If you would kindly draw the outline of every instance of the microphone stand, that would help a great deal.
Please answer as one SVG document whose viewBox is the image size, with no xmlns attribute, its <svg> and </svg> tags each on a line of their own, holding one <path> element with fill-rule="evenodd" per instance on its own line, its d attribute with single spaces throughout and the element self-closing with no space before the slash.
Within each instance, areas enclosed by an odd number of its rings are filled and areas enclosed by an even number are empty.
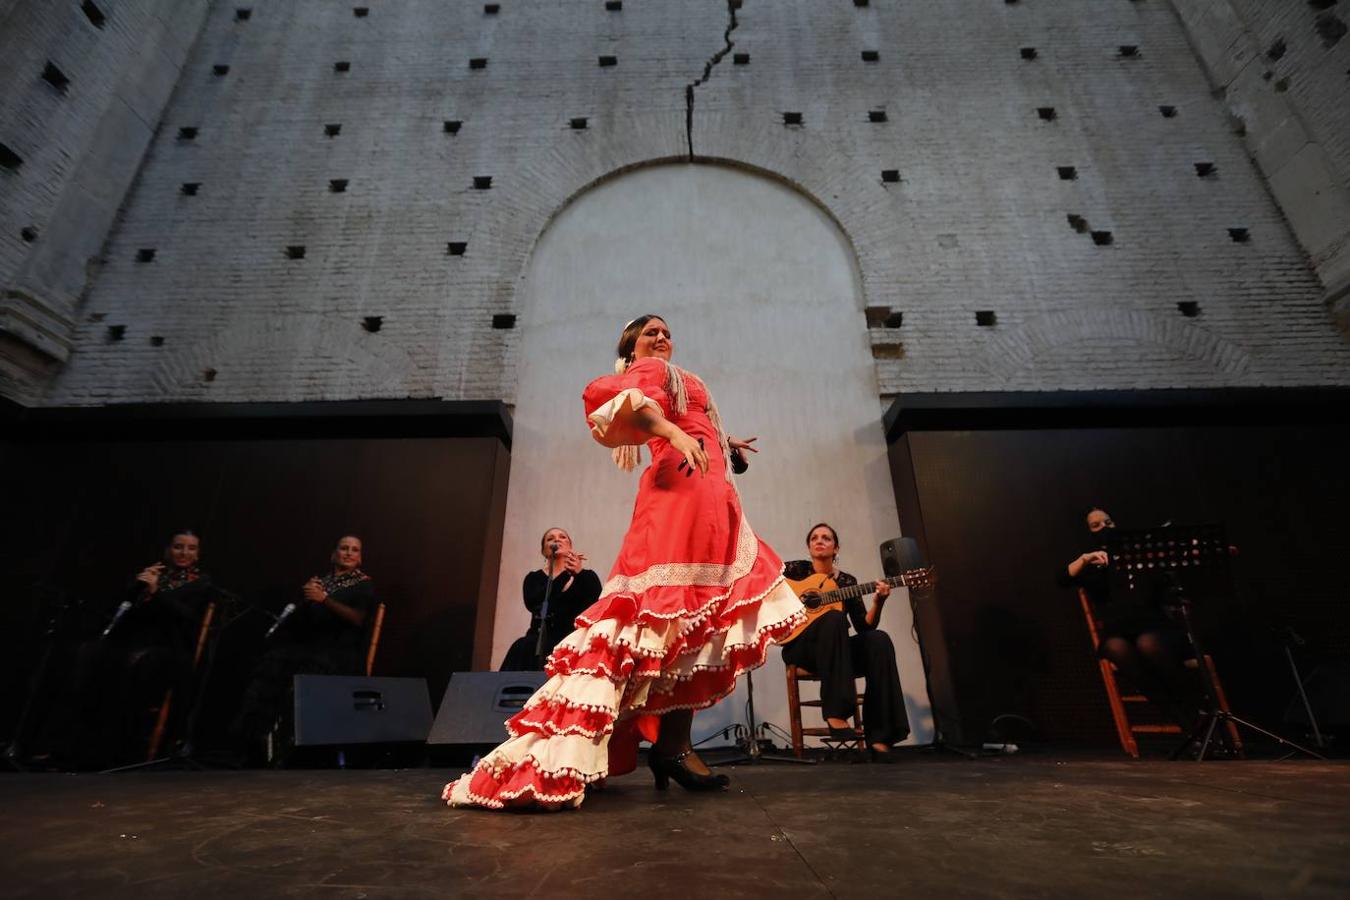
<svg viewBox="0 0 1350 900">
<path fill-rule="evenodd" d="M 536 643 L 535 656 L 538 670 L 544 670 L 546 635 L 549 608 L 556 556 L 558 543 L 549 544 L 549 553 L 545 592 L 540 612 L 540 619 L 539 632 Z"/>
<path fill-rule="evenodd" d="M 43 650 L 38 663 L 29 682 L 27 693 L 10 741 L 3 751 L 3 761 L 16 771 L 29 771 L 23 748 L 23 741 L 27 738 L 32 716 L 38 697 L 47 684 L 51 660 L 62 621 L 74 604 L 71 597 L 63 591 L 51 590 L 51 596 L 57 600 L 43 632 Z"/>
</svg>

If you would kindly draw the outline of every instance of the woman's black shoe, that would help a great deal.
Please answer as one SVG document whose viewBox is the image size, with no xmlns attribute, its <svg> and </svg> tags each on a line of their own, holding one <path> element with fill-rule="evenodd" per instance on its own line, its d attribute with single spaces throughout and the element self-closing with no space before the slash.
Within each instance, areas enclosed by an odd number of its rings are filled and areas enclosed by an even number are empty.
<svg viewBox="0 0 1350 900">
<path fill-rule="evenodd" d="M 658 790 L 665 790 L 672 778 L 688 791 L 724 791 L 730 783 L 729 777 L 722 774 L 712 774 L 704 775 L 693 772 L 685 764 L 685 759 L 691 754 L 692 750 L 685 751 L 673 757 L 665 757 L 653 749 L 648 753 L 648 764 L 655 778 L 655 785 Z"/>
</svg>

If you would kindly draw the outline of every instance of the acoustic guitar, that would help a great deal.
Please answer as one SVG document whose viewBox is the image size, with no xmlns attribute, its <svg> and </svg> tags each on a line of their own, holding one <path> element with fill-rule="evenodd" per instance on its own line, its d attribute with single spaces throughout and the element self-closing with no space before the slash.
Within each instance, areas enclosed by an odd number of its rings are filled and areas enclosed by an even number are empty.
<svg viewBox="0 0 1350 900">
<path fill-rule="evenodd" d="M 876 593 L 876 581 L 863 582 L 846 588 L 839 588 L 831 576 L 814 573 L 806 578 L 799 580 L 785 579 L 806 608 L 807 620 L 778 642 L 783 645 L 796 638 L 820 616 L 847 600 Z M 911 589 L 931 587 L 936 581 L 936 575 L 931 567 L 908 570 L 896 576 L 884 579 L 885 583 L 893 587 L 905 587 Z"/>
</svg>

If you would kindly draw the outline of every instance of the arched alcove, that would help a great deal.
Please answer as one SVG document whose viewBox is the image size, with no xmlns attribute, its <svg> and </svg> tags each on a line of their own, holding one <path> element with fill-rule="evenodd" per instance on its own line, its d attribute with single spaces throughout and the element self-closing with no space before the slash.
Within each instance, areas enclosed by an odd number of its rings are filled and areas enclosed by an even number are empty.
<svg viewBox="0 0 1350 900">
<path fill-rule="evenodd" d="M 856 262 L 847 238 L 823 208 L 779 180 L 732 166 L 680 163 L 640 168 L 603 180 L 576 197 L 552 220 L 534 249 L 519 295 L 517 401 L 493 656 L 495 664 L 529 623 L 519 590 L 524 573 L 540 564 L 538 537 L 551 525 L 566 527 L 603 581 L 628 523 L 638 477 L 618 470 L 588 432 L 579 395 L 587 381 L 611 371 L 617 335 L 628 320 L 645 312 L 659 312 L 673 328 L 676 362 L 702 376 L 715 394 L 729 430 L 740 437 L 758 435 L 761 452 L 738 483 L 751 524 L 785 559 L 802 558 L 808 526 L 823 518 L 838 527 L 843 544 L 840 564 L 864 580 L 881 574 L 876 545 L 899 532 Z M 896 641 L 913 729 L 921 742 L 932 734 L 922 670 L 902 594 L 886 607 L 883 624 Z M 787 727 L 781 655 L 775 648 L 755 684 L 759 718 Z M 696 737 L 743 718 L 744 684 L 733 698 L 695 719 Z"/>
</svg>

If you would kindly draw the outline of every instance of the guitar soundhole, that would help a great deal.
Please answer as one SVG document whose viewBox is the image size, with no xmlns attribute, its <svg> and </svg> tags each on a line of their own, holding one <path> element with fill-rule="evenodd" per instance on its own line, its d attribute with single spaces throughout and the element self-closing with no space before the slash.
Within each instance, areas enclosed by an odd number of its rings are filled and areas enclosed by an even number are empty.
<svg viewBox="0 0 1350 900">
<path fill-rule="evenodd" d="M 821 604 L 821 595 L 817 592 L 809 591 L 801 595 L 800 599 L 804 606 L 809 609 L 817 609 Z"/>
</svg>

